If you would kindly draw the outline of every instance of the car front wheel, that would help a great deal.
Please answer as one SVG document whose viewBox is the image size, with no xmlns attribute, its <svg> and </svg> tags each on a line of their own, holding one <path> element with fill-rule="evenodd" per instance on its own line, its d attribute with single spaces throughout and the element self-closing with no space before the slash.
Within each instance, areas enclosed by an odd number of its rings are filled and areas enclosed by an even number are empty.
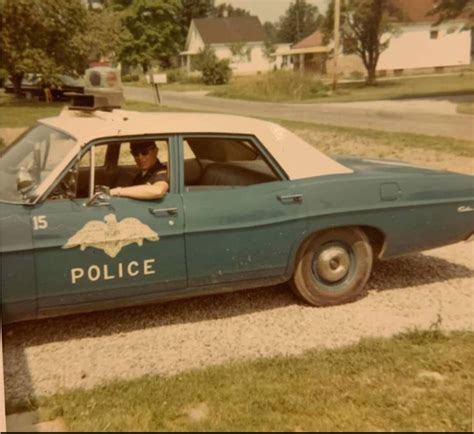
<svg viewBox="0 0 474 434">
<path fill-rule="evenodd" d="M 371 272 L 373 260 L 373 255 L 370 243 L 364 232 L 357 228 L 339 228 L 324 231 L 316 234 L 304 243 L 297 257 L 294 275 L 290 283 L 294 291 L 305 301 L 315 306 L 331 306 L 349 302 L 361 297 L 364 293 L 366 284 Z"/>
</svg>

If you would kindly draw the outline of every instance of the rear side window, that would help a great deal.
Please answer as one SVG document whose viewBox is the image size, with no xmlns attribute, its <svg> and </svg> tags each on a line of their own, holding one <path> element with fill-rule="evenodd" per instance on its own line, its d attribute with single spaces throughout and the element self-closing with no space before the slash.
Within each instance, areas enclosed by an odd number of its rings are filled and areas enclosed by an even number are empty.
<svg viewBox="0 0 474 434">
<path fill-rule="evenodd" d="M 199 137 L 183 137 L 184 161 L 184 174 L 185 190 L 188 191 L 217 188 L 239 187 L 277 181 L 281 179 L 251 139 L 228 137 L 199 136 Z"/>
</svg>

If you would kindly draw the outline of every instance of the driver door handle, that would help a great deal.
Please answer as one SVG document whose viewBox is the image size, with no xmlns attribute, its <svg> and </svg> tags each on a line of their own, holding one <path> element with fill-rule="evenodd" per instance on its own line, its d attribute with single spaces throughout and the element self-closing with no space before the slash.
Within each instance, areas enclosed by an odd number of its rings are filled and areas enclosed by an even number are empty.
<svg viewBox="0 0 474 434">
<path fill-rule="evenodd" d="M 174 216 L 178 214 L 178 208 L 169 208 L 155 209 L 151 209 L 150 207 L 149 211 L 151 214 L 157 217 L 161 217 Z"/>
</svg>

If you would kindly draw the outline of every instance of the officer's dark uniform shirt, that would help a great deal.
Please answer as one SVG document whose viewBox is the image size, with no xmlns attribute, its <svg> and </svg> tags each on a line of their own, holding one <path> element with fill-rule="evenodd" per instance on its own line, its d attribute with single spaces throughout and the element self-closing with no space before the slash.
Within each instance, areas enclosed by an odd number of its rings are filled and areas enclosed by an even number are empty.
<svg viewBox="0 0 474 434">
<path fill-rule="evenodd" d="M 132 185 L 153 184 L 160 181 L 168 182 L 168 177 L 166 172 L 166 168 L 158 159 L 154 166 L 147 171 L 143 172 L 140 171 L 135 177 Z"/>
</svg>

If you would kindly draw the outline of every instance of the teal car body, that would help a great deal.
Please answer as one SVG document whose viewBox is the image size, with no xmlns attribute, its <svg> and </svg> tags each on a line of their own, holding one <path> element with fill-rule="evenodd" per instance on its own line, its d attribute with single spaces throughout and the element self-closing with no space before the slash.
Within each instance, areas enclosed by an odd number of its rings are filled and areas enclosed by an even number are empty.
<svg viewBox="0 0 474 434">
<path fill-rule="evenodd" d="M 1 296 L 3 321 L 10 322 L 251 288 L 289 281 L 303 299 L 317 306 L 339 304 L 359 297 L 369 275 L 373 257 L 385 259 L 468 240 L 474 232 L 473 176 L 415 167 L 405 163 L 347 157 L 332 159 L 319 153 L 309 160 L 313 148 L 300 143 L 292 149 L 297 138 L 279 126 L 266 122 L 231 116 L 175 114 L 143 114 L 115 111 L 111 114 L 68 114 L 42 121 L 3 152 L 0 165 L 2 188 L 0 211 Z M 126 144 L 138 137 L 152 138 L 165 146 L 170 185 L 170 192 L 157 202 L 107 196 L 107 188 L 96 186 L 115 187 L 134 170 L 126 160 Z M 49 168 L 54 139 L 60 152 Z M 268 131 L 285 144 L 279 148 L 273 147 Z M 325 163 L 319 171 L 311 172 L 321 158 Z M 299 160 L 298 149 L 305 155 Z"/>
</svg>

